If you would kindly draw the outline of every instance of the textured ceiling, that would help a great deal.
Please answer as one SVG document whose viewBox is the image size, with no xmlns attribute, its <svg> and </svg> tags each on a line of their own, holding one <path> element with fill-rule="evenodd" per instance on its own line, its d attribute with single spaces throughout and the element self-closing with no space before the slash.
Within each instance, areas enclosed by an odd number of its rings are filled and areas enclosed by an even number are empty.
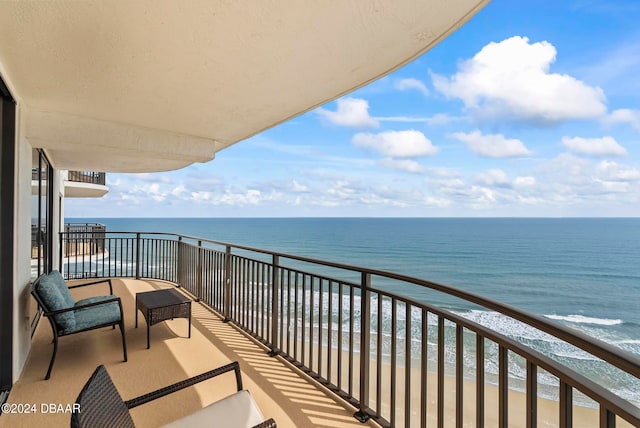
<svg viewBox="0 0 640 428">
<path fill-rule="evenodd" d="M 59 168 L 87 166 L 109 171 L 146 171 L 178 168 L 194 161 L 206 161 L 221 149 L 351 91 L 386 74 L 429 49 L 483 7 L 487 0 L 333 0 L 175 1 L 171 0 L 101 1 L 22 1 L 0 2 L 0 71 L 31 122 L 46 119 L 43 123 L 27 123 L 25 138 L 55 154 L 53 162 Z M 138 147 L 147 158 L 136 163 L 131 157 Z M 49 129 L 56 120 L 68 130 Z M 181 157 L 182 149 L 191 144 L 197 147 Z M 104 133 L 93 141 L 92 132 Z M 179 142 L 180 150 L 169 148 Z M 98 160 L 94 153 L 104 154 Z"/>
</svg>

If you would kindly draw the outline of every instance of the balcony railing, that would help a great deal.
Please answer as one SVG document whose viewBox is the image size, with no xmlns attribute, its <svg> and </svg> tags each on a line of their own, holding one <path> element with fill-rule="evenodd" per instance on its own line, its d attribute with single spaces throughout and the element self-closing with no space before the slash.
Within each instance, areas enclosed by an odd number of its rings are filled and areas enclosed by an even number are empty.
<svg viewBox="0 0 640 428">
<path fill-rule="evenodd" d="M 106 185 L 106 173 L 102 172 L 82 171 L 68 171 L 68 181 L 86 183 L 100 185 Z"/>
<path fill-rule="evenodd" d="M 64 245 L 60 245 L 61 254 L 61 258 L 70 257 L 81 258 L 85 260 L 90 260 L 95 256 L 103 256 L 105 253 L 104 241 L 106 229 L 105 225 L 97 223 L 64 223 L 64 237 L 65 235 Z"/>
<path fill-rule="evenodd" d="M 270 355 L 280 355 L 316 379 L 356 408 L 355 417 L 362 421 L 373 418 L 382 426 L 444 426 L 448 407 L 453 406 L 455 426 L 462 427 L 470 407 L 477 428 L 486 425 L 487 392 L 493 387 L 497 396 L 497 425 L 504 428 L 510 424 L 510 389 L 521 389 L 524 395 L 524 426 L 536 427 L 541 413 L 538 408 L 538 396 L 547 394 L 557 401 L 557 425 L 571 428 L 576 404 L 598 407 L 600 427 L 614 428 L 618 419 L 640 427 L 640 409 L 634 399 L 616 393 L 572 367 L 492 328 L 432 304 L 434 292 L 449 299 L 460 299 L 566 342 L 607 367 L 606 373 L 615 372 L 625 378 L 630 391 L 640 391 L 640 358 L 574 330 L 487 298 L 447 286 L 399 274 L 174 234 L 107 232 L 95 237 L 85 234 L 83 239 L 100 241 L 109 256 L 97 261 L 80 258 L 63 269 L 67 278 L 86 276 L 152 278 L 173 282 L 207 304 L 225 318 L 270 348 Z M 76 239 L 67 231 L 61 234 L 61 247 Z M 543 376 L 555 379 L 553 387 L 539 381 Z M 520 379 L 512 373 L 519 368 L 525 373 Z M 464 394 L 472 388 L 473 400 Z"/>
</svg>

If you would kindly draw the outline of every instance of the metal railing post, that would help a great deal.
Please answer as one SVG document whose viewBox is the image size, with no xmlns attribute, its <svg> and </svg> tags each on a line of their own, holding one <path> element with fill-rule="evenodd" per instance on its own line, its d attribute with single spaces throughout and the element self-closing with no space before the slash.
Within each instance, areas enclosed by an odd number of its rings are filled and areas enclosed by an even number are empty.
<svg viewBox="0 0 640 428">
<path fill-rule="evenodd" d="M 269 353 L 270 356 L 275 356 L 280 353 L 277 342 L 278 340 L 278 296 L 279 256 L 274 254 L 272 257 L 272 271 L 271 286 L 272 290 L 271 297 L 271 307 L 272 311 L 271 316 L 271 350 Z"/>
<path fill-rule="evenodd" d="M 183 268 L 182 264 L 183 254 L 182 255 L 183 249 L 183 237 L 179 235 L 177 246 L 177 255 L 176 259 L 177 267 L 176 265 L 177 275 L 177 287 L 181 287 L 183 280 Z"/>
<path fill-rule="evenodd" d="M 369 420 L 370 416 L 367 412 L 369 399 L 370 343 L 370 301 L 371 295 L 370 291 L 371 283 L 371 273 L 361 272 L 361 287 L 360 340 L 360 369 L 359 410 L 353 415 L 359 422 L 363 423 Z"/>
<path fill-rule="evenodd" d="M 64 243 L 63 234 L 65 232 L 60 232 L 59 235 L 59 267 L 58 271 L 62 273 L 63 273 L 63 241 Z"/>
<path fill-rule="evenodd" d="M 224 318 L 223 322 L 228 322 L 232 319 L 230 318 L 231 308 L 231 247 L 226 245 L 224 264 L 225 262 L 224 271 L 224 287 L 223 291 L 224 295 L 224 309 L 223 307 Z"/>
<path fill-rule="evenodd" d="M 203 254 L 202 241 L 198 240 L 197 262 L 196 273 L 197 277 L 196 282 L 196 301 L 200 301 L 203 295 L 203 275 L 202 262 Z"/>
<path fill-rule="evenodd" d="M 140 259 L 140 232 L 136 233 L 136 257 L 135 261 L 136 265 L 136 279 L 140 279 L 140 266 L 141 268 Z"/>
</svg>

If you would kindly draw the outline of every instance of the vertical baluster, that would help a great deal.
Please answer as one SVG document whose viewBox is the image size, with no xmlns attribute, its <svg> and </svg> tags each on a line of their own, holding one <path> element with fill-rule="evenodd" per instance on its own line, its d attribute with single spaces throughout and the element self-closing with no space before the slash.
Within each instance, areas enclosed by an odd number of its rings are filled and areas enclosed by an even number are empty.
<svg viewBox="0 0 640 428">
<path fill-rule="evenodd" d="M 238 311 L 238 297 L 239 291 L 241 270 L 240 267 L 241 259 L 238 257 L 233 257 L 233 279 L 232 296 L 233 300 L 232 305 L 232 319 L 237 322 L 239 318 Z"/>
<path fill-rule="evenodd" d="M 300 315 L 299 312 L 299 273 L 295 271 L 294 276 L 294 311 L 294 343 L 293 352 L 294 352 L 293 356 L 296 361 L 298 361 L 298 349 L 299 345 L 298 334 L 298 320 Z"/>
<path fill-rule="evenodd" d="M 78 264 L 78 241 L 77 237 L 74 237 L 75 246 L 74 255 L 74 261 L 75 259 L 74 268 L 74 278 L 77 278 Z"/>
<path fill-rule="evenodd" d="M 354 352 L 354 287 L 350 285 L 349 302 L 350 307 L 349 310 L 349 355 L 349 377 L 348 392 L 349 396 L 353 397 L 353 381 L 354 375 L 353 370 L 354 360 L 353 362 Z"/>
<path fill-rule="evenodd" d="M 508 350 L 500 344 L 499 347 L 499 389 L 499 428 L 505 428 L 508 426 Z"/>
<path fill-rule="evenodd" d="M 464 331 L 462 326 L 456 323 L 456 428 L 462 428 L 463 424 L 463 367 L 463 337 Z"/>
<path fill-rule="evenodd" d="M 411 427 L 411 413 L 410 409 L 411 401 L 411 331 L 412 327 L 411 318 L 411 305 L 407 302 L 405 305 L 406 310 L 405 319 L 406 317 L 405 326 L 405 398 L 404 396 L 405 404 L 405 427 Z"/>
<path fill-rule="evenodd" d="M 327 329 L 327 374 L 326 378 L 330 383 L 332 379 L 332 330 L 333 312 L 332 314 L 333 306 L 333 295 L 332 291 L 333 287 L 333 281 L 328 280 L 328 300 Z"/>
<path fill-rule="evenodd" d="M 428 365 L 428 312 L 424 309 L 422 309 L 421 316 L 421 382 L 420 415 L 420 424 L 421 428 L 426 428 L 427 424 L 427 391 L 428 381 L 427 377 Z"/>
<path fill-rule="evenodd" d="M 323 330 L 323 299 L 323 286 L 324 282 L 322 278 L 318 278 L 319 283 L 318 310 L 318 357 L 317 355 L 318 372 L 317 370 L 318 375 L 322 376 L 322 354 L 323 348 L 322 344 Z"/>
<path fill-rule="evenodd" d="M 253 332 L 256 336 L 261 337 L 259 328 L 260 322 L 260 314 L 261 312 L 259 307 L 261 287 L 260 284 L 261 279 L 260 277 L 262 269 L 263 263 L 261 262 L 256 262 L 253 276 L 254 280 L 253 287 L 253 300 L 252 311 L 254 318 L 253 328 Z"/>
<path fill-rule="evenodd" d="M 92 270 L 93 250 L 93 237 L 92 235 L 88 235 L 87 240 L 88 240 L 89 254 L 89 276 L 92 276 L 93 268 Z"/>
<path fill-rule="evenodd" d="M 261 290 L 261 332 L 262 337 L 264 338 L 266 337 L 265 328 L 265 319 L 268 315 L 268 311 L 265 306 L 268 303 L 265 299 L 266 279 L 265 272 L 268 267 L 263 264 L 262 266 L 260 278 Z"/>
<path fill-rule="evenodd" d="M 292 354 L 290 345 L 291 343 L 291 284 L 292 283 L 291 276 L 291 270 L 287 270 L 287 314 L 286 327 L 287 335 L 286 344 L 287 342 L 286 351 L 288 355 Z"/>
<path fill-rule="evenodd" d="M 67 273 L 63 271 L 63 263 L 64 255 L 63 250 L 65 243 L 65 232 L 59 232 L 59 256 L 58 271 L 62 273 Z"/>
<path fill-rule="evenodd" d="M 442 315 L 438 315 L 438 354 L 437 369 L 438 373 L 437 392 L 438 397 L 437 398 L 437 420 L 438 428 L 444 428 L 444 345 L 444 319 Z"/>
<path fill-rule="evenodd" d="M 313 371 L 313 354 L 314 332 L 313 328 L 314 308 L 314 302 L 315 298 L 314 293 L 314 286 L 315 282 L 313 276 L 310 276 L 310 296 L 309 319 L 309 367 Z"/>
<path fill-rule="evenodd" d="M 251 281 L 251 273 L 252 261 L 248 259 L 245 259 L 244 267 L 245 271 L 244 275 L 245 279 L 243 290 L 244 295 L 242 301 L 243 306 L 244 310 L 243 317 L 243 323 L 242 325 L 245 330 L 249 330 L 250 322 L 250 307 Z"/>
<path fill-rule="evenodd" d="M 231 255 L 227 255 L 225 252 L 225 256 L 224 265 L 225 267 L 223 285 L 224 283 L 224 315 L 225 317 L 223 321 L 228 323 L 232 318 L 232 297 L 233 275 L 233 263 Z"/>
<path fill-rule="evenodd" d="M 560 380 L 559 389 L 559 400 L 560 398 L 559 407 L 559 422 L 560 428 L 572 428 L 572 406 L 573 402 L 572 395 L 572 388 L 567 384 L 564 381 Z"/>
<path fill-rule="evenodd" d="M 382 389 L 381 385 L 382 381 L 382 349 L 384 340 L 383 339 L 383 314 L 382 310 L 383 306 L 383 296 L 378 292 L 377 299 L 377 329 L 376 333 L 377 337 L 376 362 L 377 379 L 376 394 L 376 416 L 381 417 L 382 395 Z"/>
<path fill-rule="evenodd" d="M 306 281 L 307 275 L 303 274 L 302 279 L 302 314 L 301 327 L 302 331 L 301 346 L 301 357 L 300 361 L 305 365 L 306 343 L 306 314 L 308 309 L 306 303 L 307 287 L 307 283 Z"/>
<path fill-rule="evenodd" d="M 397 380 L 396 376 L 397 368 L 397 351 L 396 346 L 397 318 L 397 302 L 395 297 L 392 297 L 391 302 L 391 364 L 390 371 L 391 369 L 390 382 L 390 422 L 393 427 L 396 423 L 396 392 Z"/>
<path fill-rule="evenodd" d="M 360 299 L 361 303 L 360 314 L 360 371 L 359 378 L 360 382 L 359 397 L 359 409 L 354 416 L 361 422 L 366 422 L 369 418 L 367 411 L 369 400 L 369 384 L 370 378 L 369 374 L 370 366 L 370 303 L 371 294 L 370 292 L 371 282 L 371 274 L 362 272 L 361 277 L 361 295 Z"/>
<path fill-rule="evenodd" d="M 284 312 L 285 308 L 284 303 L 284 285 L 285 273 L 283 269 L 280 269 L 278 277 L 279 277 L 279 308 L 277 320 L 278 324 L 278 349 L 283 351 L 284 347 L 283 345 L 284 343 L 284 329 L 285 316 Z"/>
<path fill-rule="evenodd" d="M 83 242 L 81 252 L 82 250 L 82 272 L 83 278 L 85 275 L 85 253 L 84 248 L 86 244 L 85 238 L 83 238 Z M 42 243 L 42 245 L 47 245 L 44 243 Z M 77 254 L 77 249 L 76 252 Z M 42 257 L 41 255 L 40 257 Z M 40 261 L 39 262 L 40 264 Z"/>
<path fill-rule="evenodd" d="M 196 252 L 196 285 L 196 301 L 198 301 L 202 298 L 203 278 L 203 272 L 202 261 L 203 255 L 202 240 L 198 240 L 198 246 Z"/>
<path fill-rule="evenodd" d="M 485 389 L 484 380 L 484 338 L 478 334 L 476 336 L 476 428 L 484 428 L 484 393 Z"/>
<path fill-rule="evenodd" d="M 614 413 L 607 409 L 601 404 L 600 407 L 600 428 L 615 428 L 616 424 L 616 416 Z"/>
<path fill-rule="evenodd" d="M 537 366 L 532 362 L 527 360 L 526 366 L 527 368 L 526 391 L 526 398 L 527 402 L 526 407 L 527 416 L 526 425 L 527 428 L 536 428 L 537 424 Z"/>
<path fill-rule="evenodd" d="M 344 286 L 342 282 L 339 282 L 338 289 L 338 316 L 337 339 L 337 359 L 337 386 L 341 391 L 342 387 L 342 364 L 343 360 L 342 356 L 343 352 L 342 348 L 343 336 L 342 326 L 343 322 L 343 300 Z"/>
</svg>

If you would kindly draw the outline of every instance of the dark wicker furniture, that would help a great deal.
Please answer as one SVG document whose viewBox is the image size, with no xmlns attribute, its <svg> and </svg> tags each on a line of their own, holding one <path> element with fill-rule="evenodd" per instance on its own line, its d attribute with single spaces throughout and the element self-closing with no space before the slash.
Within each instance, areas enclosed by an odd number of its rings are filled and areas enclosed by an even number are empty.
<svg viewBox="0 0 640 428">
<path fill-rule="evenodd" d="M 172 289 L 163 289 L 146 292 L 136 293 L 136 302 L 135 327 L 138 328 L 138 310 L 141 311 L 147 323 L 147 349 L 150 349 L 150 326 L 169 319 L 178 318 L 188 318 L 188 337 L 191 338 L 191 300 L 176 290 Z"/>
<path fill-rule="evenodd" d="M 49 274 L 43 274 L 32 283 L 31 293 L 44 315 L 49 320 L 53 333 L 53 351 L 45 379 L 49 380 L 56 355 L 58 344 L 58 338 L 64 336 L 110 326 L 114 328 L 118 325 L 121 333 L 124 361 L 127 362 L 127 356 L 123 312 L 121 299 L 113 294 L 112 284 L 110 279 L 91 282 L 67 287 L 66 283 L 59 272 L 54 271 Z M 109 290 L 109 295 L 92 297 L 75 302 L 68 290 L 98 284 L 108 282 Z M 59 301 L 53 302 L 50 297 L 52 292 L 65 299 L 64 304 Z M 57 303 L 56 307 L 51 307 L 52 303 Z M 69 319 L 74 322 L 69 324 Z"/>
<path fill-rule="evenodd" d="M 203 381 L 231 371 L 235 372 L 237 391 L 242 391 L 242 380 L 238 362 L 233 362 L 224 366 L 129 400 L 123 401 L 104 366 L 99 366 L 91 376 L 81 391 L 76 401 L 80 411 L 72 413 L 71 420 L 71 428 L 129 428 L 135 426 L 129 410 Z M 269 419 L 253 427 L 255 428 L 275 428 L 276 424 L 273 419 Z M 217 421 L 209 419 L 207 426 L 216 426 Z M 190 424 L 190 428 L 198 427 Z"/>
</svg>

